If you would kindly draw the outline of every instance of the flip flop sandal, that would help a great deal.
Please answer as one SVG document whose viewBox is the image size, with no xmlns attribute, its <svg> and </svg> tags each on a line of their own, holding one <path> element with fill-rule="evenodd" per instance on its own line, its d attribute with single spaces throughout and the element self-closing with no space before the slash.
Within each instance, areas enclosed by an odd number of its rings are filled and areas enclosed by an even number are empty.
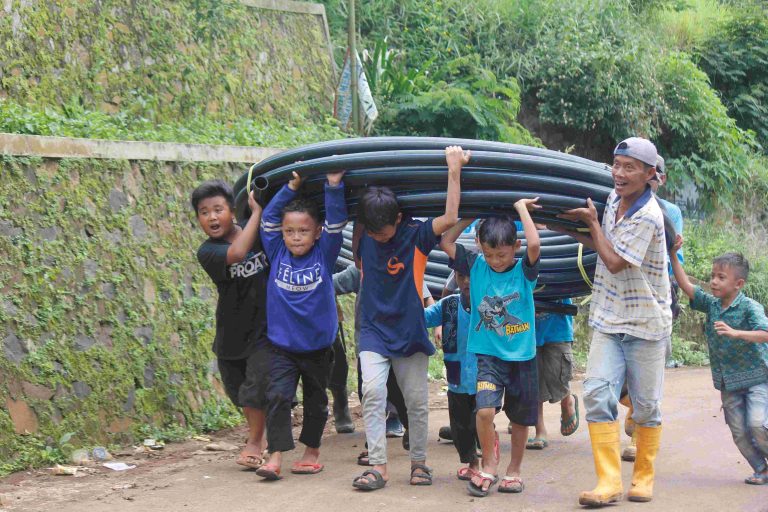
<svg viewBox="0 0 768 512">
<path fill-rule="evenodd" d="M 579 404 L 578 397 L 574 394 L 572 394 L 574 401 L 574 414 L 564 423 L 561 416 L 560 424 L 561 423 L 560 429 L 561 435 L 566 436 L 573 435 L 571 434 L 575 433 L 579 426 Z"/>
<path fill-rule="evenodd" d="M 480 486 L 478 486 L 471 480 L 468 482 L 467 489 L 470 495 L 477 497 L 485 497 L 489 494 L 491 487 L 498 482 L 498 476 L 480 471 L 481 472 L 476 473 L 482 478 Z M 488 488 L 485 490 L 482 488 L 486 481 L 490 482 Z"/>
<path fill-rule="evenodd" d="M 293 465 L 291 469 L 291 473 L 296 474 L 302 474 L 307 475 L 316 474 L 320 472 L 324 469 L 324 465 L 319 463 L 302 463 L 298 462 Z"/>
<path fill-rule="evenodd" d="M 423 464 L 414 464 L 411 468 L 411 476 L 410 485 L 419 486 L 428 486 L 432 485 L 432 470 L 427 466 Z M 419 481 L 414 483 L 412 479 L 417 478 L 422 479 Z M 421 473 L 415 473 L 418 469 Z"/>
<path fill-rule="evenodd" d="M 499 483 L 498 492 L 503 493 L 521 493 L 524 489 L 524 483 L 520 477 L 504 476 Z M 506 482 L 509 485 L 505 485 Z"/>
<path fill-rule="evenodd" d="M 268 481 L 274 481 L 282 479 L 282 476 L 280 476 L 280 468 L 269 464 L 266 464 L 256 470 L 256 474 L 261 477 Z"/>
<path fill-rule="evenodd" d="M 357 489 L 367 491 L 377 490 L 383 488 L 386 484 L 386 482 L 378 471 L 374 470 L 366 470 L 362 475 L 355 478 L 352 485 Z M 369 476 L 373 477 L 373 481 L 365 477 Z"/>
<path fill-rule="evenodd" d="M 237 464 L 252 469 L 258 469 L 265 464 L 265 459 L 262 457 L 254 455 L 248 455 L 246 456 L 240 455 L 236 461 Z"/>
<path fill-rule="evenodd" d="M 542 450 L 548 446 L 548 442 L 546 439 L 538 438 L 528 438 L 526 445 L 526 449 L 537 450 Z"/>
<path fill-rule="evenodd" d="M 367 451 L 363 451 L 358 455 L 357 460 L 357 464 L 361 466 L 373 466 L 370 462 L 369 456 L 369 452 Z"/>
<path fill-rule="evenodd" d="M 768 484 L 768 475 L 761 473 L 755 473 L 744 480 L 746 484 L 755 485 L 763 485 Z"/>
<path fill-rule="evenodd" d="M 473 476 L 479 472 L 467 466 L 460 468 L 457 472 L 457 479 L 464 481 L 470 481 Z"/>
</svg>

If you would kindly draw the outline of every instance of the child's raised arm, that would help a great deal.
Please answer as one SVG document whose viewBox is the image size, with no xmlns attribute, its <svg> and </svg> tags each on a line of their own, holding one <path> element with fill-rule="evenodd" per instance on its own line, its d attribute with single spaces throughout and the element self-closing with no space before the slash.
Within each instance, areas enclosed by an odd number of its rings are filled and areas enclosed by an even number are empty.
<svg viewBox="0 0 768 512">
<path fill-rule="evenodd" d="M 470 151 L 463 151 L 460 146 L 449 146 L 446 150 L 446 159 L 448 167 L 448 182 L 445 211 L 444 215 L 433 219 L 432 226 L 435 235 L 441 235 L 458 222 L 458 212 L 460 200 L 460 178 L 462 166 L 468 163 L 471 155 Z"/>
<path fill-rule="evenodd" d="M 541 249 L 540 239 L 537 228 L 530 215 L 530 211 L 541 208 L 541 206 L 536 204 L 539 198 L 537 197 L 532 199 L 521 199 L 514 204 L 515 209 L 520 217 L 524 229 L 524 233 L 526 238 L 527 256 L 529 264 L 533 265 L 539 260 Z"/>
<path fill-rule="evenodd" d="M 326 216 L 323 233 L 319 242 L 323 254 L 326 259 L 327 264 L 332 267 L 336 261 L 343 243 L 343 230 L 347 222 L 347 212 L 344 194 L 344 188 L 342 180 L 345 171 L 333 173 L 327 173 L 327 182 L 324 189 L 325 212 Z"/>
<path fill-rule="evenodd" d="M 679 260 L 675 255 L 682 246 L 683 244 L 683 237 L 681 234 L 677 234 L 669 259 L 670 259 L 674 275 L 681 290 L 692 300 L 695 295 L 695 288 L 690 281 Z"/>
<path fill-rule="evenodd" d="M 262 244 L 268 257 L 272 259 L 283 243 L 281 223 L 282 223 L 282 211 L 289 202 L 295 198 L 302 181 L 301 177 L 295 172 L 293 172 L 293 178 L 282 188 L 278 192 L 267 205 L 262 214 L 261 231 L 261 236 Z"/>
<path fill-rule="evenodd" d="M 226 264 L 229 265 L 243 261 L 252 247 L 258 236 L 259 227 L 262 214 L 262 208 L 256 201 L 254 197 L 254 191 L 251 191 L 248 198 L 248 203 L 251 211 L 251 215 L 242 232 L 232 243 L 227 251 L 226 260 Z"/>
<path fill-rule="evenodd" d="M 462 219 L 457 223 L 446 231 L 444 233 L 441 239 L 439 246 L 451 259 L 455 259 L 456 249 L 456 241 L 467 226 L 468 226 L 476 219 L 472 218 L 468 218 L 466 219 Z"/>
</svg>

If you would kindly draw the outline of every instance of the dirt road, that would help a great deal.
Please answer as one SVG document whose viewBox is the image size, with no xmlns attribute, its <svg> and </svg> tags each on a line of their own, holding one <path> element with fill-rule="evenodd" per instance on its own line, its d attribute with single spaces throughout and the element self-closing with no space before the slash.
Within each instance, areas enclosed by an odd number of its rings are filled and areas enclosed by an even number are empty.
<svg viewBox="0 0 768 512">
<path fill-rule="evenodd" d="M 398 439 L 390 440 L 389 448 L 392 479 L 384 490 L 364 494 L 351 488 L 351 479 L 363 470 L 354 462 L 365 441 L 360 428 L 356 434 L 327 436 L 323 443 L 325 472 L 314 476 L 289 475 L 279 482 L 266 482 L 233 463 L 235 453 L 198 454 L 205 443 L 193 441 L 168 447 L 157 459 L 125 457 L 120 460 L 139 466 L 122 474 L 101 468 L 97 473 L 81 478 L 48 476 L 45 472 L 22 473 L 0 480 L 0 491 L 6 511 L 100 512 L 173 511 L 197 512 L 223 511 L 283 511 L 306 510 L 332 512 L 354 509 L 367 511 L 392 510 L 486 511 L 495 510 L 548 511 L 581 510 L 576 501 L 579 491 L 592 488 L 595 480 L 588 434 L 583 422 L 577 433 L 567 439 L 560 436 L 558 426 L 559 406 L 544 406 L 550 433 L 550 446 L 542 451 L 528 451 L 522 467 L 527 487 L 522 495 L 491 494 L 488 498 L 472 498 L 454 475 L 459 463 L 453 445 L 437 442 L 437 429 L 449 421 L 443 397 L 436 398 L 430 420 L 429 465 L 435 469 L 435 484 L 431 487 L 414 487 L 407 485 L 408 458 Z M 751 472 L 733 444 L 723 418 L 718 393 L 713 389 L 708 369 L 668 370 L 663 404 L 665 426 L 659 460 L 654 502 L 643 504 L 624 502 L 612 509 L 651 511 L 739 511 L 768 512 L 768 486 L 754 487 L 741 482 Z M 220 433 L 214 438 L 237 443 L 242 439 L 242 431 Z M 509 437 L 502 434 L 502 464 L 508 463 Z M 625 487 L 631 479 L 631 464 L 623 463 Z M 287 455 L 286 467 L 299 456 L 297 452 Z M 507 421 L 500 415 L 497 421 L 500 432 Z M 580 393 L 580 382 L 574 382 L 574 389 Z"/>
</svg>

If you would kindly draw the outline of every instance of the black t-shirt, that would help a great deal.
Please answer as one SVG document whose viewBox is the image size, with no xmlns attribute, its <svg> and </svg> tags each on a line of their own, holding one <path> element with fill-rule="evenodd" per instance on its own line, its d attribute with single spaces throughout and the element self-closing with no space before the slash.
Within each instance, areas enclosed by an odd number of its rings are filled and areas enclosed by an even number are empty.
<svg viewBox="0 0 768 512">
<path fill-rule="evenodd" d="M 217 357 L 224 359 L 239 359 L 246 358 L 256 349 L 268 345 L 266 311 L 266 284 L 268 276 L 268 265 L 266 256 L 258 238 L 243 261 L 230 265 L 226 264 L 227 252 L 231 244 L 225 240 L 208 238 L 199 248 L 197 254 L 198 261 L 216 285 L 218 290 L 218 299 L 216 313 L 216 334 L 212 348 Z"/>
</svg>

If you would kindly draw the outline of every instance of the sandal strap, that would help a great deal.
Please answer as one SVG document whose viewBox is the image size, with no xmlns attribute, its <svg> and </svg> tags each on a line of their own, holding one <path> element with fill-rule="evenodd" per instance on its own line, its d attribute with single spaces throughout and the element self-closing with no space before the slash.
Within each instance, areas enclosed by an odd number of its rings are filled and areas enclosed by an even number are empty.
<svg viewBox="0 0 768 512">
<path fill-rule="evenodd" d="M 411 468 L 411 476 L 422 477 L 426 478 L 427 477 L 431 478 L 432 474 L 432 469 L 424 464 L 414 464 Z M 422 475 L 414 475 L 414 473 L 417 469 L 422 471 Z"/>
</svg>

